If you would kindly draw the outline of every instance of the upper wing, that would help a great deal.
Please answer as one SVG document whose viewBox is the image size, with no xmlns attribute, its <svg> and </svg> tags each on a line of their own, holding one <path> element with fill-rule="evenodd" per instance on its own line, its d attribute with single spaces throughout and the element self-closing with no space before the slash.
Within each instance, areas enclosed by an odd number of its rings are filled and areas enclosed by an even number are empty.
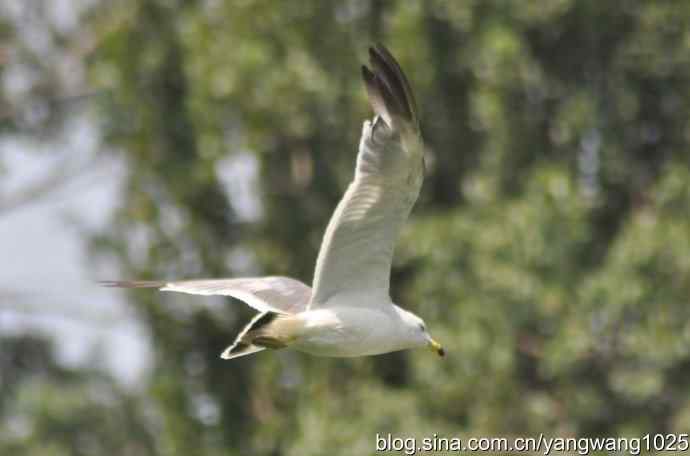
<svg viewBox="0 0 690 456">
<path fill-rule="evenodd" d="M 305 310 L 310 299 L 311 293 L 311 288 L 299 281 L 288 277 L 272 276 L 273 277 L 192 280 L 167 282 L 163 281 L 117 281 L 101 282 L 107 286 L 129 288 L 158 288 L 163 291 L 175 291 L 184 293 L 204 295 L 219 295 L 230 296 L 243 301 L 254 309 L 263 312 L 269 311 L 285 314 L 294 314 Z"/>
<path fill-rule="evenodd" d="M 391 262 L 395 243 L 420 191 L 424 173 L 424 149 L 418 126 L 415 103 L 409 84 L 396 61 L 384 47 L 369 48 L 372 71 L 362 66 L 362 72 L 370 103 L 376 115 L 373 121 L 364 122 L 354 178 L 336 209 L 327 227 L 317 260 L 310 306 L 324 305 L 333 295 L 343 291 L 362 291 L 388 293 Z"/>
</svg>

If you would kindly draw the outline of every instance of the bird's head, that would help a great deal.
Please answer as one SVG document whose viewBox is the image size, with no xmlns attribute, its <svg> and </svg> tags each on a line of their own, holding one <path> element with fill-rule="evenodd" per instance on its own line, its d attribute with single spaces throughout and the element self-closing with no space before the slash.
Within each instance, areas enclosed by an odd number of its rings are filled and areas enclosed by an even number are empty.
<svg viewBox="0 0 690 456">
<path fill-rule="evenodd" d="M 401 310 L 400 315 L 405 325 L 407 332 L 407 337 L 411 340 L 414 345 L 419 347 L 426 346 L 438 355 L 442 357 L 445 356 L 445 352 L 442 346 L 432 338 L 427 329 L 425 322 L 418 316 L 408 311 L 398 308 Z"/>
</svg>

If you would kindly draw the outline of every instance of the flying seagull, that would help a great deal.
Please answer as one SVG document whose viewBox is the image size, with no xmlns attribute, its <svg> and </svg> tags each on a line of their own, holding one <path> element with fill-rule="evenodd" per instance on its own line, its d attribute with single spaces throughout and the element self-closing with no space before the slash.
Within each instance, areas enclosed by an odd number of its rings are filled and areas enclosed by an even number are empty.
<svg viewBox="0 0 690 456">
<path fill-rule="evenodd" d="M 328 224 L 318 255 L 312 288 L 295 279 L 277 276 L 266 277 L 171 281 L 122 281 L 102 282 L 108 286 L 131 288 L 149 288 L 193 294 L 230 296 L 242 301 L 259 312 L 242 330 L 220 357 L 230 359 L 269 349 L 290 348 L 318 356 L 349 357 L 372 355 L 425 346 L 443 357 L 445 351 L 429 334 L 423 320 L 393 303 L 389 294 L 389 280 L 394 246 L 401 228 L 418 197 L 424 176 L 424 146 L 420 132 L 415 101 L 409 84 L 398 63 L 385 47 L 377 45 L 369 49 L 370 67 L 362 66 L 362 75 L 369 102 L 375 114 L 373 120 L 364 121 L 353 179 Z"/>
</svg>

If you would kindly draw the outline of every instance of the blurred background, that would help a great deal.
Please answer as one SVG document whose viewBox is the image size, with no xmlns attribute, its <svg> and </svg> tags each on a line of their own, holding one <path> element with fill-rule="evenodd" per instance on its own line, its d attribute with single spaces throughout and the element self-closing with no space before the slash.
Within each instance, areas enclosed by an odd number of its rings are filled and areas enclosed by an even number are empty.
<svg viewBox="0 0 690 456">
<path fill-rule="evenodd" d="M 375 433 L 403 436 L 640 436 L 652 432 L 688 432 L 690 420 L 690 3 L 659 1 L 366 1 L 4 0 L 0 12 L 0 454 L 17 455 L 345 455 L 374 453 Z M 282 274 L 310 282 L 323 230 L 353 171 L 361 124 L 371 114 L 358 71 L 372 42 L 384 42 L 399 59 L 415 89 L 430 153 L 424 190 L 397 247 L 392 282 L 394 300 L 421 315 L 449 353 L 442 361 L 423 349 L 360 359 L 322 359 L 285 351 L 222 362 L 218 356 L 253 312 L 231 299 L 98 288 L 97 279 L 194 278 Z"/>
</svg>

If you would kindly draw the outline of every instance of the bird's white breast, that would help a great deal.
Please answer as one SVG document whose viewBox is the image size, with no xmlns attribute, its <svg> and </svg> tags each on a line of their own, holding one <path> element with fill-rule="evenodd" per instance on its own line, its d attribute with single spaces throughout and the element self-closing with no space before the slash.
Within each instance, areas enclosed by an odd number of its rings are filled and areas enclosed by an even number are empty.
<svg viewBox="0 0 690 456">
<path fill-rule="evenodd" d="M 302 321 L 302 330 L 292 347 L 298 350 L 314 355 L 340 357 L 349 357 L 380 354 L 405 348 L 400 333 L 400 325 L 398 317 L 392 310 L 392 305 L 365 305 L 361 302 L 341 303 L 337 306 L 329 307 L 323 307 L 303 312 L 295 316 Z"/>
</svg>

